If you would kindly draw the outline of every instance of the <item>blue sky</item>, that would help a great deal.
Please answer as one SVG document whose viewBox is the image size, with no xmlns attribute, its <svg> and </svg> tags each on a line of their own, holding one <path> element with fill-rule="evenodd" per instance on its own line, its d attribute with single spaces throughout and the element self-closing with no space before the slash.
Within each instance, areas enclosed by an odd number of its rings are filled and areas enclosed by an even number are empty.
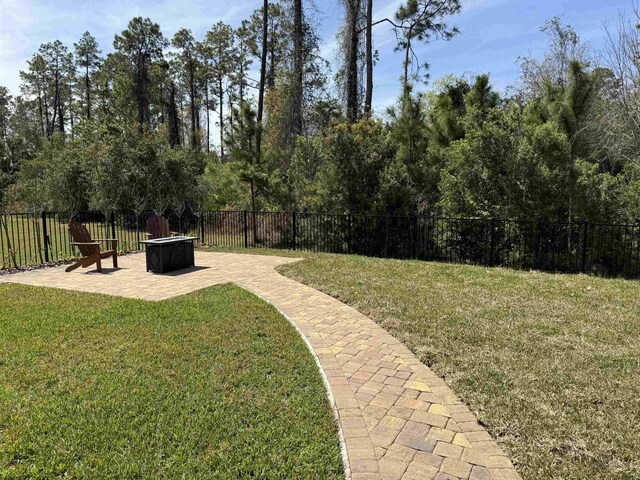
<svg viewBox="0 0 640 480">
<path fill-rule="evenodd" d="M 430 73 L 434 80 L 450 73 L 459 75 L 489 73 L 496 88 L 502 91 L 517 81 L 519 71 L 516 61 L 519 56 L 541 53 L 545 47 L 545 35 L 539 32 L 539 27 L 552 16 L 560 15 L 596 50 L 603 46 L 605 35 L 603 24 L 614 25 L 620 12 L 631 12 L 633 0 L 462 0 L 463 13 L 450 21 L 461 29 L 461 34 L 450 42 L 438 42 L 418 48 L 421 59 L 431 65 Z M 71 47 L 84 31 L 89 30 L 98 40 L 104 53 L 111 51 L 114 33 L 124 30 L 129 19 L 135 16 L 148 16 L 161 25 L 164 35 L 170 38 L 180 26 L 190 28 L 198 38 L 214 23 L 221 20 L 236 26 L 263 2 L 259 0 L 138 0 L 131 1 L 111 0 L 0 0 L 0 85 L 6 85 L 14 94 L 18 93 L 19 80 L 18 71 L 26 67 L 26 62 L 41 43 L 59 39 Z M 375 72 L 374 104 L 380 112 L 398 96 L 402 60 L 399 53 L 394 52 L 395 38 L 387 25 L 383 24 L 375 29 L 375 41 L 381 57 Z M 323 41 L 322 52 L 329 61 L 337 62 L 335 33 L 342 19 L 340 0 L 315 0 L 316 11 L 313 15 Z M 392 16 L 401 0 L 374 0 L 375 19 Z"/>
</svg>

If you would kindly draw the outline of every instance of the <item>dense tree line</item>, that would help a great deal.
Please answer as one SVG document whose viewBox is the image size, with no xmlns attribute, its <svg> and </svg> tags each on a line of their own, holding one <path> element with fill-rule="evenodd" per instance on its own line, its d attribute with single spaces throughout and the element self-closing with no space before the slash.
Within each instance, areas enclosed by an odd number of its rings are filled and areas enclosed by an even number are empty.
<svg viewBox="0 0 640 480">
<path fill-rule="evenodd" d="M 169 39 L 150 18 L 133 18 L 124 31 L 114 36 L 113 51 L 104 56 L 97 41 L 88 31 L 71 48 L 56 40 L 41 46 L 21 72 L 21 94 L 13 96 L 0 86 L 0 204 L 4 210 L 155 209 L 253 208 L 364 213 L 425 214 L 603 222 L 636 222 L 640 217 L 640 82 L 638 17 L 622 19 L 608 34 L 605 52 L 590 52 L 573 29 L 555 17 L 541 28 L 549 36 L 548 49 L 543 56 L 519 58 L 522 74 L 518 86 L 505 96 L 493 91 L 489 76 L 441 78 L 419 93 L 429 67 L 416 53 L 416 43 L 450 39 L 459 33 L 452 23 L 461 6 L 458 0 L 406 0 L 393 18 L 373 18 L 373 0 L 342 0 L 345 24 L 338 34 L 343 59 L 333 80 L 326 60 L 320 57 L 312 10 L 303 0 L 264 1 L 263 6 L 235 28 L 218 21 L 199 39 L 186 27 Z M 395 30 L 403 90 L 396 104 L 381 116 L 373 115 L 376 53 L 371 31 L 377 24 Z"/>
</svg>

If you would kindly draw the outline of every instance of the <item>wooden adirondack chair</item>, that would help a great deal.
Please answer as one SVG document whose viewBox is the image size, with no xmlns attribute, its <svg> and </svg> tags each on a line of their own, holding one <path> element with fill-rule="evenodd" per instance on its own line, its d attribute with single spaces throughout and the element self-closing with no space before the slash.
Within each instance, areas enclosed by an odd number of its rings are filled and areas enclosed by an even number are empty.
<svg viewBox="0 0 640 480">
<path fill-rule="evenodd" d="M 154 215 L 148 219 L 147 224 L 147 235 L 148 239 L 152 240 L 161 238 L 165 238 L 179 235 L 179 233 L 170 231 L 170 227 L 169 222 L 167 218 L 163 216 Z"/>
<path fill-rule="evenodd" d="M 69 266 L 65 271 L 70 272 L 80 267 L 85 268 L 95 264 L 98 272 L 102 271 L 101 260 L 105 259 L 109 257 L 113 257 L 113 267 L 118 269 L 117 256 L 118 239 L 92 239 L 90 234 L 86 226 L 72 220 L 69 225 L 69 233 L 72 241 L 69 245 L 77 247 L 83 257 L 74 264 Z M 101 251 L 101 242 L 110 243 L 111 250 Z"/>
</svg>

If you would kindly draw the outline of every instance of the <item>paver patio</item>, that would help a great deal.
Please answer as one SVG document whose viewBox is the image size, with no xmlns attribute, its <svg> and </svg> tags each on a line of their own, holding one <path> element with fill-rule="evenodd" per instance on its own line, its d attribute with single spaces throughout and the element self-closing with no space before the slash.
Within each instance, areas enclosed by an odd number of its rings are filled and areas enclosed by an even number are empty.
<svg viewBox="0 0 640 480">
<path fill-rule="evenodd" d="M 254 255 L 196 252 L 196 268 L 160 275 L 146 273 L 144 255 L 137 254 L 119 258 L 120 270 L 105 268 L 103 275 L 91 270 L 65 273 L 63 267 L 49 268 L 0 277 L 0 282 L 12 282 L 159 301 L 217 284 L 232 282 L 253 292 L 274 305 L 301 331 L 317 359 L 327 383 L 329 395 L 339 419 L 347 476 L 354 479 L 437 479 L 508 480 L 521 478 L 504 452 L 477 421 L 475 416 L 437 375 L 419 361 L 412 352 L 370 319 L 354 309 L 323 293 L 277 274 L 275 267 L 298 259 Z"/>
</svg>

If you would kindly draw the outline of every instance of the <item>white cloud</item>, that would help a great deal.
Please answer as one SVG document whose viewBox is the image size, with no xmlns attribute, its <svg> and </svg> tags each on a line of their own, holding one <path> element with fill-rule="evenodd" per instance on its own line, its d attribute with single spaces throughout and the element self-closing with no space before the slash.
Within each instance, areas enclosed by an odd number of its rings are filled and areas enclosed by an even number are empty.
<svg viewBox="0 0 640 480">
<path fill-rule="evenodd" d="M 3 21 L 3 28 L 14 24 L 26 24 L 31 22 L 31 18 L 29 13 L 30 7 L 30 2 L 17 0 L 2 0 L 0 3 L 0 15 L 2 15 L 3 20 L 9 20 L 7 21 Z"/>
</svg>

